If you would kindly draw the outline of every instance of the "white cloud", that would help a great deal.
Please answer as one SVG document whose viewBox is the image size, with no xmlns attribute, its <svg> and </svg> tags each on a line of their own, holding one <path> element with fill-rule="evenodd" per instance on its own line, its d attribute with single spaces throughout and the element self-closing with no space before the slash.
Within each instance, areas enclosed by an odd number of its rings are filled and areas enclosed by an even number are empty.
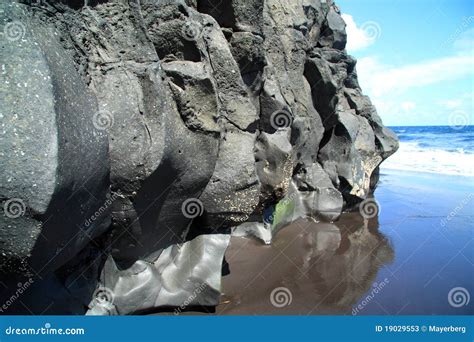
<svg viewBox="0 0 474 342">
<path fill-rule="evenodd" d="M 438 100 L 436 103 L 437 105 L 445 110 L 452 111 L 469 111 L 470 107 L 472 111 L 473 105 L 473 96 L 472 92 L 466 92 L 461 94 L 455 98 L 443 99 Z"/>
<path fill-rule="evenodd" d="M 357 69 L 361 86 L 365 90 L 371 95 L 377 97 L 392 93 L 400 93 L 415 87 L 421 87 L 445 81 L 455 80 L 461 78 L 474 74 L 474 59 L 469 55 L 459 55 L 429 60 L 417 63 L 404 65 L 399 67 L 395 67 L 384 64 L 374 57 L 367 57 L 359 59 Z"/>
<path fill-rule="evenodd" d="M 380 28 L 377 24 L 373 22 L 369 22 L 365 23 L 360 27 L 358 27 L 354 20 L 352 16 L 348 14 L 341 14 L 342 17 L 346 24 L 347 42 L 346 47 L 347 51 L 352 52 L 363 49 L 373 44 L 378 36 L 380 35 Z"/>
<path fill-rule="evenodd" d="M 460 99 L 448 99 L 446 100 L 441 100 L 437 102 L 438 104 L 439 105 L 449 110 L 456 109 L 460 107 L 462 105 L 463 101 Z"/>
<path fill-rule="evenodd" d="M 413 102 L 409 101 L 405 101 L 400 104 L 401 109 L 407 112 L 409 112 L 413 110 L 416 106 L 417 105 Z"/>
<path fill-rule="evenodd" d="M 456 87 L 458 82 L 464 85 L 466 80 L 473 79 L 474 75 L 474 29 L 467 26 L 474 18 L 469 20 L 458 29 L 445 44 L 445 52 L 450 51 L 448 44 L 452 47 L 451 54 L 443 57 L 427 59 L 400 65 L 392 65 L 380 58 L 373 55 L 358 58 L 357 69 L 360 84 L 364 92 L 370 96 L 380 115 L 390 124 L 446 124 L 448 114 L 454 111 L 472 112 L 472 93 L 455 95 L 451 98 L 438 98 L 427 95 L 427 87 L 436 85 L 435 90 L 439 96 L 440 86 Z M 362 50 L 372 45 L 380 36 L 382 31 L 377 23 L 372 21 L 357 24 L 351 15 L 343 14 L 348 38 L 346 49 L 350 52 Z M 415 94 L 424 94 L 421 98 Z M 448 91 L 451 96 L 454 92 Z"/>
<path fill-rule="evenodd" d="M 416 125 L 421 123 L 432 124 L 447 124 L 448 113 L 461 110 L 467 113 L 472 112 L 472 92 L 460 94 L 458 97 L 441 99 L 429 98 L 422 98 L 415 104 L 412 100 L 416 90 L 434 84 L 449 84 L 466 77 L 474 77 L 474 60 L 469 54 L 465 54 L 429 60 L 397 67 L 383 63 L 378 58 L 372 57 L 367 57 L 359 59 L 357 66 L 360 84 L 365 93 L 370 96 L 379 113 L 387 125 Z M 416 107 L 416 116 L 414 114 Z"/>
</svg>

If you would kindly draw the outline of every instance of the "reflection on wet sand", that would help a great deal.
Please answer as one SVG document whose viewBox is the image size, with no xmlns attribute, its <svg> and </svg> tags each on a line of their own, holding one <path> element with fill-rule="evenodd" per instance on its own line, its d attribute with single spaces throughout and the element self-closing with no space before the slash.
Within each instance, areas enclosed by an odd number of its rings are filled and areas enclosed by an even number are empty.
<svg viewBox="0 0 474 342">
<path fill-rule="evenodd" d="M 298 221 L 280 231 L 270 246 L 266 246 L 255 240 L 233 237 L 225 257 L 229 264 L 230 274 L 223 277 L 221 304 L 216 309 L 216 314 L 314 314 L 351 314 L 353 306 L 374 287 L 374 280 L 380 268 L 393 260 L 394 252 L 388 241 L 378 230 L 377 218 L 365 220 L 356 213 L 346 214 L 336 223 L 316 223 L 305 220 Z"/>
</svg>

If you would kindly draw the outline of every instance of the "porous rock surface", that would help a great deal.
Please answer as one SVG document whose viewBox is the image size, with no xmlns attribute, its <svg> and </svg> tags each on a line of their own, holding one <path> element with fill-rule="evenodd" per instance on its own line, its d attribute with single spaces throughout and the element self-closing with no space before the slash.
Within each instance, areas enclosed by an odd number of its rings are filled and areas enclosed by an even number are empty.
<svg viewBox="0 0 474 342">
<path fill-rule="evenodd" d="M 112 0 L 8 1 L 0 4 L 1 54 L 0 201 L 0 264 L 3 287 L 1 298 L 9 298 L 17 283 L 32 278 L 33 284 L 19 301 L 11 301 L 8 313 L 46 313 L 131 314 L 168 306 L 216 305 L 219 300 L 223 259 L 231 234 L 256 236 L 268 244 L 278 229 L 301 216 L 321 221 L 333 221 L 371 194 L 377 182 L 379 164 L 398 149 L 396 137 L 382 123 L 368 97 L 363 95 L 357 81 L 356 61 L 345 52 L 346 32 L 338 7 L 331 0 Z"/>
</svg>

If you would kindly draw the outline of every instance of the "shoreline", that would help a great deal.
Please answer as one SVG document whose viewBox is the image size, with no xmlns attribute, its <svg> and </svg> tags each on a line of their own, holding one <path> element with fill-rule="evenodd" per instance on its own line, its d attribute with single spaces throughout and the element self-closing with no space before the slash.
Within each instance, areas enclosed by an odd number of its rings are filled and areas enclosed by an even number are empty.
<svg viewBox="0 0 474 342">
<path fill-rule="evenodd" d="M 339 220 L 333 223 L 316 223 L 301 219 L 285 227 L 276 235 L 272 245 L 266 246 L 252 239 L 232 237 L 226 256 L 231 274 L 223 276 L 221 304 L 216 307 L 216 315 L 353 315 L 357 315 L 440 314 L 453 315 L 474 313 L 473 304 L 457 308 L 449 305 L 447 298 L 450 289 L 460 286 L 474 294 L 474 277 L 458 270 L 472 269 L 474 245 L 473 240 L 472 214 L 468 212 L 474 191 L 473 178 L 441 174 L 381 169 L 379 185 L 375 192 L 375 198 L 380 206 L 379 216 L 365 221 L 357 212 L 344 213 Z M 272 290 L 286 287 L 291 295 L 291 302 L 281 307 L 273 305 L 271 300 Z M 449 220 L 445 220 L 456 208 L 460 209 Z M 374 295 L 374 289 L 379 289 L 382 283 L 384 287 Z M 288 298 L 288 294 L 281 292 L 281 298 Z"/>
<path fill-rule="evenodd" d="M 427 175 L 443 177 L 447 177 L 460 178 L 462 179 L 474 181 L 474 174 L 472 175 L 461 174 L 449 173 L 442 173 L 433 171 L 425 170 L 410 170 L 406 169 L 388 168 L 383 167 L 383 162 L 380 168 L 380 175 L 384 174 L 396 174 Z"/>
</svg>

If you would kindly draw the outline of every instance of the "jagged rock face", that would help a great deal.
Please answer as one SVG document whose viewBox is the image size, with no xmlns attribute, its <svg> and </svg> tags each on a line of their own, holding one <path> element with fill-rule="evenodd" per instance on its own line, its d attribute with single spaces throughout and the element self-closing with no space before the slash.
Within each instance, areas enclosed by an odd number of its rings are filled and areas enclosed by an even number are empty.
<svg viewBox="0 0 474 342">
<path fill-rule="evenodd" d="M 213 305 L 218 303 L 222 260 L 231 230 L 237 235 L 256 235 L 270 244 L 272 235 L 287 223 L 304 216 L 331 221 L 369 195 L 376 183 L 380 163 L 397 150 L 396 136 L 384 127 L 369 99 L 361 93 L 355 69 L 356 61 L 345 53 L 345 25 L 333 1 L 301 0 L 282 2 L 274 0 L 213 0 L 79 1 L 63 0 L 37 3 L 2 3 L 1 29 L 8 33 L 15 25 L 21 36 L 3 35 L 1 44 L 2 74 L 2 140 L 0 197 L 4 212 L 0 219 L 1 267 L 5 274 L 39 271 L 46 276 L 31 289 L 32 300 L 48 282 L 60 288 L 49 313 L 81 313 L 88 304 L 92 313 L 130 313 L 168 305 Z M 117 298 L 113 303 L 89 299 L 96 289 L 106 289 L 106 299 Z M 20 215 L 6 212 L 11 199 L 21 199 Z M 76 281 L 86 274 L 88 281 Z M 15 269 L 17 261 L 25 267 Z"/>
<path fill-rule="evenodd" d="M 97 111 L 97 100 L 78 72 L 71 55 L 65 51 L 57 39 L 51 39 L 51 25 L 37 25 L 28 7 L 3 4 L 0 23 L 3 34 L 1 47 L 2 75 L 0 90 L 2 100 L 1 119 L 1 156 L 0 195 L 3 211 L 0 217 L 0 247 L 2 254 L 0 261 L 0 268 L 14 270 L 25 265 L 29 258 L 37 273 L 43 274 L 62 266 L 63 260 L 71 259 L 89 243 L 91 238 L 97 237 L 108 228 L 110 220 L 105 213 L 88 221 L 105 201 L 109 190 L 109 168 L 107 133 L 94 127 L 93 116 Z M 25 30 L 20 37 L 15 36 L 14 24 L 21 29 L 35 26 L 35 30 Z"/>
</svg>

